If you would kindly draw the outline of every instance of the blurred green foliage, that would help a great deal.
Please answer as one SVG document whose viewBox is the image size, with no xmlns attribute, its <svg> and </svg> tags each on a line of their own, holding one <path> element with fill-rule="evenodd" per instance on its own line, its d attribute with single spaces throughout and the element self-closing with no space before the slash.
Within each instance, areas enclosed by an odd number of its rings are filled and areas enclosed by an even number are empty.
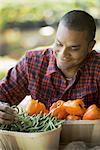
<svg viewBox="0 0 100 150">
<path fill-rule="evenodd" d="M 49 26 L 56 25 L 52 28 L 56 31 L 57 24 L 61 16 L 65 14 L 66 12 L 74 9 L 78 9 L 85 10 L 95 17 L 96 19 L 98 18 L 100 19 L 100 10 L 99 12 L 100 6 L 100 0 L 38 0 L 15 0 L 17 1 L 11 0 L 1 0 L 0 3 L 0 54 L 1 56 L 8 55 L 14 59 L 18 59 L 24 54 L 27 49 L 35 48 L 39 46 L 44 46 L 51 45 L 55 35 L 55 33 L 54 33 L 50 36 L 47 37 L 40 34 L 39 29 L 40 28 L 44 26 Z M 44 41 L 45 37 L 47 42 Z M 38 29 L 33 28 L 35 27 L 37 28 L 38 25 Z"/>
<path fill-rule="evenodd" d="M 5 76 L 6 72 L 7 71 L 4 70 L 0 71 L 0 80 Z"/>
<path fill-rule="evenodd" d="M 15 60 L 7 56 L 3 57 L 0 56 L 0 80 L 6 75 L 8 71 L 11 67 L 15 66 L 15 65 L 17 62 L 17 60 Z"/>
<path fill-rule="evenodd" d="M 7 0 L 5 4 L 0 5 L 0 15 L 1 13 L 0 20 L 0 24 L 1 30 L 5 29 L 6 28 L 8 23 L 14 23 L 14 22 L 18 23 L 22 23 L 30 21 L 34 21 L 45 20 L 49 23 L 59 19 L 64 13 L 72 9 L 81 9 L 89 11 L 89 8 L 92 7 L 96 7 L 98 5 L 99 1 L 97 0 L 93 1 L 95 0 L 61 0 L 42 0 L 36 1 L 38 0 L 29 0 L 31 1 L 25 0 L 24 3 L 18 2 L 11 0 Z"/>
</svg>

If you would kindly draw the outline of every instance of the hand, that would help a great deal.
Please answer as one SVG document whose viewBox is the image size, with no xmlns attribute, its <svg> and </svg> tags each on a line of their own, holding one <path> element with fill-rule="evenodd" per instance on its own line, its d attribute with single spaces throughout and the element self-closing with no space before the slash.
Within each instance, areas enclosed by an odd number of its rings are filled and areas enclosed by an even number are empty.
<svg viewBox="0 0 100 150">
<path fill-rule="evenodd" d="M 15 110 L 9 106 L 9 104 L 2 102 L 0 102 L 0 123 L 3 124 L 9 124 L 17 120 L 18 118 L 17 119 L 17 114 Z"/>
</svg>

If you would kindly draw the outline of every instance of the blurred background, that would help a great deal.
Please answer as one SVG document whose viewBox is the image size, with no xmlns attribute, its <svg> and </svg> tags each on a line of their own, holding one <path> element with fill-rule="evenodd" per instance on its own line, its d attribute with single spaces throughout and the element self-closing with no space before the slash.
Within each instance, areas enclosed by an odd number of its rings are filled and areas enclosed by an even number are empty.
<svg viewBox="0 0 100 150">
<path fill-rule="evenodd" d="M 100 0 L 48 0 L 15 0 L 17 1 L 11 0 L 0 0 L 0 79 L 2 79 L 6 73 L 9 68 L 15 65 L 25 52 L 26 50 L 30 49 L 34 49 L 42 47 L 47 47 L 52 45 L 54 41 L 58 23 L 61 16 L 65 14 L 67 12 L 74 9 L 79 9 L 84 10 L 91 14 L 95 19 L 97 28 L 96 36 L 96 40 L 97 42 L 95 46 L 96 51 L 100 51 L 99 46 L 100 48 Z"/>
</svg>

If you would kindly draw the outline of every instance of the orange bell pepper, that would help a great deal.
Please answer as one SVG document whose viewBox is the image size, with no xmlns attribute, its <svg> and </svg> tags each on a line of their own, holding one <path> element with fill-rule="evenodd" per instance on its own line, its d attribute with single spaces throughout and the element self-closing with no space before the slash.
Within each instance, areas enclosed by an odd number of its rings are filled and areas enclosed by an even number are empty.
<svg viewBox="0 0 100 150">
<path fill-rule="evenodd" d="M 69 100 L 63 104 L 67 113 L 71 115 L 74 115 L 83 116 L 83 114 L 84 114 L 86 110 L 85 105 L 82 99 L 78 99 L 74 100 Z"/>
<path fill-rule="evenodd" d="M 54 102 L 50 108 L 50 110 L 51 110 L 58 107 L 59 106 L 65 102 L 63 100 L 59 100 L 56 102 Z"/>
<path fill-rule="evenodd" d="M 57 117 L 57 119 L 65 119 L 67 114 L 63 105 L 64 101 L 62 100 L 58 100 L 57 102 L 53 103 L 51 107 L 50 106 L 50 111 L 53 116 Z"/>
<path fill-rule="evenodd" d="M 86 111 L 85 114 L 84 114 L 82 119 L 85 120 L 93 120 L 100 119 L 100 108 L 99 108 L 94 104 L 93 104 L 89 106 Z"/>
<path fill-rule="evenodd" d="M 47 110 L 44 104 L 40 102 L 37 101 L 39 100 L 36 100 L 32 99 L 27 106 L 26 109 L 27 114 L 31 116 L 34 114 L 37 114 L 41 112 L 43 113 L 47 113 Z"/>
<path fill-rule="evenodd" d="M 81 120 L 81 118 L 82 117 L 73 115 L 69 115 L 65 118 L 68 120 Z"/>
</svg>

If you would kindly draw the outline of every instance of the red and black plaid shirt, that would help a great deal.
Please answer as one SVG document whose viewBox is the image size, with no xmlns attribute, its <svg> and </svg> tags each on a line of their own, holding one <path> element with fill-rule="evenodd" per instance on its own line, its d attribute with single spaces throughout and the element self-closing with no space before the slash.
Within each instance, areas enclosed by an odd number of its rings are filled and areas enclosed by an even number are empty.
<svg viewBox="0 0 100 150">
<path fill-rule="evenodd" d="M 68 81 L 66 80 L 61 71 L 57 68 L 56 63 L 55 57 L 53 55 L 52 49 L 47 49 L 45 50 L 36 51 L 30 50 L 32 51 L 27 51 L 25 56 L 18 62 L 16 66 L 10 69 L 6 77 L 1 81 L 0 86 L 0 100 L 3 100 L 9 102 L 12 106 L 13 104 L 17 104 L 27 95 L 31 95 L 32 99 L 37 99 L 45 104 L 45 105 L 50 106 L 51 104 L 59 99 L 63 99 L 64 101 L 71 100 L 78 98 L 82 98 L 87 106 L 91 105 L 92 103 L 96 103 L 99 107 L 100 105 L 100 59 L 100 54 L 95 51 L 92 51 L 91 53 L 86 59 L 78 71 L 77 74 L 72 80 Z"/>
</svg>

